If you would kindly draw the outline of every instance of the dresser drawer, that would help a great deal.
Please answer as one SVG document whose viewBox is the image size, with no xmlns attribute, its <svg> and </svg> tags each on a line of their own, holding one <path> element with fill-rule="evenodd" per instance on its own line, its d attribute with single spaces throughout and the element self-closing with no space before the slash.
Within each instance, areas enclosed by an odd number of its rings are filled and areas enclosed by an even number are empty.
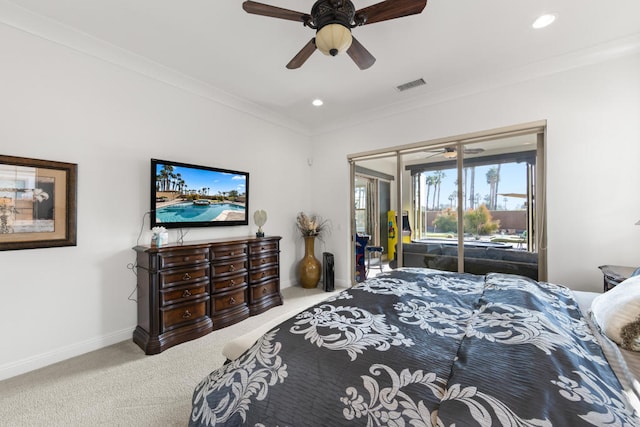
<svg viewBox="0 0 640 427">
<path fill-rule="evenodd" d="M 263 267 L 275 265 L 279 264 L 279 256 L 276 252 L 271 254 L 266 255 L 259 257 L 254 257 L 250 258 L 249 263 L 249 268 L 253 270 Z"/>
<path fill-rule="evenodd" d="M 215 313 L 224 310 L 243 305 L 246 305 L 247 290 L 246 286 L 237 290 L 226 292 L 221 295 L 217 295 L 213 296 L 212 301 L 212 312 Z"/>
<path fill-rule="evenodd" d="M 211 259 L 215 261 L 227 260 L 228 259 L 242 257 L 246 257 L 247 253 L 247 244 L 231 244 L 229 245 L 216 245 L 211 248 Z"/>
<path fill-rule="evenodd" d="M 278 279 L 274 279 L 263 284 L 251 287 L 251 300 L 254 301 L 258 300 L 264 297 L 267 297 L 274 294 L 278 292 Z"/>
<path fill-rule="evenodd" d="M 271 266 L 273 267 L 264 268 L 256 271 L 252 271 L 249 273 L 250 277 L 250 283 L 260 282 L 272 278 L 277 278 L 279 273 L 279 266 Z"/>
<path fill-rule="evenodd" d="M 195 249 L 187 249 L 189 250 L 181 249 L 158 253 L 158 259 L 159 263 L 158 268 L 161 269 L 172 268 L 181 266 L 205 263 L 209 261 L 209 248 L 199 248 Z"/>
<path fill-rule="evenodd" d="M 188 268 L 165 271 L 160 271 L 160 287 L 164 288 L 173 286 L 184 285 L 201 281 L 208 278 L 209 267 L 208 263 L 201 266 Z"/>
<path fill-rule="evenodd" d="M 265 241 L 263 242 L 257 242 L 249 244 L 249 255 L 256 255 L 271 252 L 278 252 L 278 241 Z"/>
<path fill-rule="evenodd" d="M 202 297 L 208 295 L 208 282 L 205 280 L 196 284 L 187 286 L 182 286 L 169 288 L 160 292 L 160 303 L 162 306 L 184 302 Z"/>
<path fill-rule="evenodd" d="M 165 308 L 161 308 L 162 326 L 163 332 L 179 326 L 183 326 L 188 323 L 195 322 L 207 316 L 207 304 L 209 300 L 209 296 L 190 303 L 175 305 Z"/>
<path fill-rule="evenodd" d="M 212 272 L 213 276 L 226 275 L 236 273 L 244 273 L 247 269 L 247 259 L 241 259 L 239 260 L 235 260 L 229 261 L 222 263 L 218 263 L 212 264 Z"/>
<path fill-rule="evenodd" d="M 212 283 L 213 286 L 212 293 L 222 289 L 243 286 L 247 284 L 247 276 L 246 272 L 242 272 L 242 273 L 230 276 L 226 276 L 222 278 L 215 278 Z"/>
</svg>

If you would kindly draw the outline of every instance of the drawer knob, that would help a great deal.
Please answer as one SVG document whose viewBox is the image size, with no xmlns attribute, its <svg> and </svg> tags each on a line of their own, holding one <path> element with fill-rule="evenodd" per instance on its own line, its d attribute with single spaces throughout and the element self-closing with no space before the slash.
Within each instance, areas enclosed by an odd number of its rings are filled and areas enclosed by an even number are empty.
<svg viewBox="0 0 640 427">
<path fill-rule="evenodd" d="M 236 302 L 236 301 L 232 296 L 229 300 L 229 304 L 235 304 Z"/>
<path fill-rule="evenodd" d="M 183 298 L 188 297 L 192 295 L 190 291 L 187 289 L 186 291 L 185 289 L 182 295 Z"/>
<path fill-rule="evenodd" d="M 187 319 L 191 317 L 193 315 L 188 311 L 190 310 L 185 310 L 184 314 L 181 316 L 185 319 Z"/>
<path fill-rule="evenodd" d="M 235 283 L 234 279 L 231 279 L 230 282 L 231 285 L 235 285 Z"/>
<path fill-rule="evenodd" d="M 261 275 L 262 279 L 263 278 L 266 276 L 266 272 L 262 272 Z"/>
<path fill-rule="evenodd" d="M 229 256 L 233 256 L 234 254 L 234 253 L 232 250 L 230 253 L 229 251 Z"/>
<path fill-rule="evenodd" d="M 268 290 L 267 288 L 263 288 L 262 291 L 263 294 L 266 294 Z"/>
<path fill-rule="evenodd" d="M 186 255 L 183 259 L 184 262 L 188 262 L 190 258 L 187 256 Z"/>
<path fill-rule="evenodd" d="M 183 277 L 183 280 L 190 280 L 191 278 L 192 277 L 188 274 L 190 273 L 185 273 Z"/>
<path fill-rule="evenodd" d="M 235 271 L 235 267 L 233 264 L 229 266 L 229 271 L 233 271 L 231 272 Z"/>
<path fill-rule="evenodd" d="M 261 246 L 261 251 L 264 251 L 266 248 L 263 246 Z"/>
<path fill-rule="evenodd" d="M 263 264 L 267 261 L 264 259 L 263 259 L 261 260 L 261 264 Z"/>
</svg>

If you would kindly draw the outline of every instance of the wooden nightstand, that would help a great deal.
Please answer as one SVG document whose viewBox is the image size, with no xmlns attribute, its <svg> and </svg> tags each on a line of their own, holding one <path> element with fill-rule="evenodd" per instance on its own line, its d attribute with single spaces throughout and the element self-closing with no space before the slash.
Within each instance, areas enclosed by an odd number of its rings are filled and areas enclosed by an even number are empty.
<svg viewBox="0 0 640 427">
<path fill-rule="evenodd" d="M 611 265 L 603 265 L 598 267 L 602 272 L 604 276 L 604 292 L 608 291 L 617 285 L 631 276 L 638 267 L 621 266 Z"/>
</svg>

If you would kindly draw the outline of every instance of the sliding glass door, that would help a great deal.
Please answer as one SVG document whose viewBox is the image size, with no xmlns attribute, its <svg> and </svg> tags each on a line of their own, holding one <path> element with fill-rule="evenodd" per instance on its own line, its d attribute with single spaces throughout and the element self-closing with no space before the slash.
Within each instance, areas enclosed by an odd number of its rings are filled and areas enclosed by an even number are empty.
<svg viewBox="0 0 640 427">
<path fill-rule="evenodd" d="M 544 179 L 544 122 L 530 127 L 524 126 L 399 147 L 392 151 L 372 153 L 368 156 L 357 156 L 351 160 L 354 167 L 367 167 L 370 178 L 382 163 L 391 188 L 391 210 L 397 225 L 395 240 L 389 238 L 386 250 L 393 267 L 401 265 L 480 274 L 491 272 L 513 273 L 541 280 L 546 280 L 545 238 L 542 233 L 544 221 Z M 369 194 L 365 186 L 355 184 L 354 199 L 358 199 L 358 194 Z M 354 206 L 354 217 L 363 217 L 356 211 L 364 206 L 360 203 Z M 354 227 L 354 236 L 362 228 L 356 220 Z M 378 207 L 378 214 L 382 219 L 382 213 Z"/>
<path fill-rule="evenodd" d="M 514 273 L 538 279 L 538 257 L 533 238 L 535 234 L 534 211 L 537 140 L 536 133 L 524 137 L 510 138 L 457 145 L 429 151 L 427 157 L 406 166 L 412 177 L 414 198 L 412 204 L 416 228 L 412 241 L 426 246 L 425 267 L 451 271 L 459 271 L 459 256 L 464 259 L 462 271 L 479 274 L 494 272 Z"/>
<path fill-rule="evenodd" d="M 388 263 L 389 257 L 393 257 L 394 244 L 389 236 L 393 237 L 393 232 L 389 233 L 388 216 L 396 199 L 393 183 L 395 181 L 396 165 L 397 158 L 393 155 L 387 154 L 368 159 L 362 159 L 357 162 L 352 163 L 352 223 L 353 261 L 354 265 L 353 274 L 354 280 L 358 282 L 363 280 L 370 276 L 370 271 L 375 264 L 376 272 L 382 270 L 382 265 Z"/>
</svg>

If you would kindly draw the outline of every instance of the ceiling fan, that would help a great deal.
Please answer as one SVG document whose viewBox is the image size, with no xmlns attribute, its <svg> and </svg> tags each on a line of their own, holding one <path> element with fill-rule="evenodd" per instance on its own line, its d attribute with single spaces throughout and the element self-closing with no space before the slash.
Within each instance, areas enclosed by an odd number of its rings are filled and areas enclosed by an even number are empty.
<svg viewBox="0 0 640 427">
<path fill-rule="evenodd" d="M 316 30 L 316 36 L 310 40 L 286 66 L 289 70 L 299 68 L 311 55 L 317 49 L 327 55 L 335 56 L 339 53 L 345 51 L 361 70 L 365 70 L 372 66 L 376 59 L 351 35 L 351 29 L 360 26 L 421 13 L 426 6 L 427 0 L 388 0 L 357 10 L 351 0 L 319 0 L 314 3 L 309 14 L 290 10 L 252 1 L 243 1 L 243 9 L 248 13 L 289 20 L 301 22 L 305 26 Z"/>
<path fill-rule="evenodd" d="M 457 152 L 455 147 L 445 147 L 445 148 L 434 150 L 425 150 L 426 152 L 435 153 L 430 156 L 426 157 L 429 158 L 441 155 L 444 157 L 449 159 L 457 157 Z M 479 154 L 485 151 L 483 148 L 463 148 L 463 154 L 473 155 L 474 154 Z"/>
</svg>

